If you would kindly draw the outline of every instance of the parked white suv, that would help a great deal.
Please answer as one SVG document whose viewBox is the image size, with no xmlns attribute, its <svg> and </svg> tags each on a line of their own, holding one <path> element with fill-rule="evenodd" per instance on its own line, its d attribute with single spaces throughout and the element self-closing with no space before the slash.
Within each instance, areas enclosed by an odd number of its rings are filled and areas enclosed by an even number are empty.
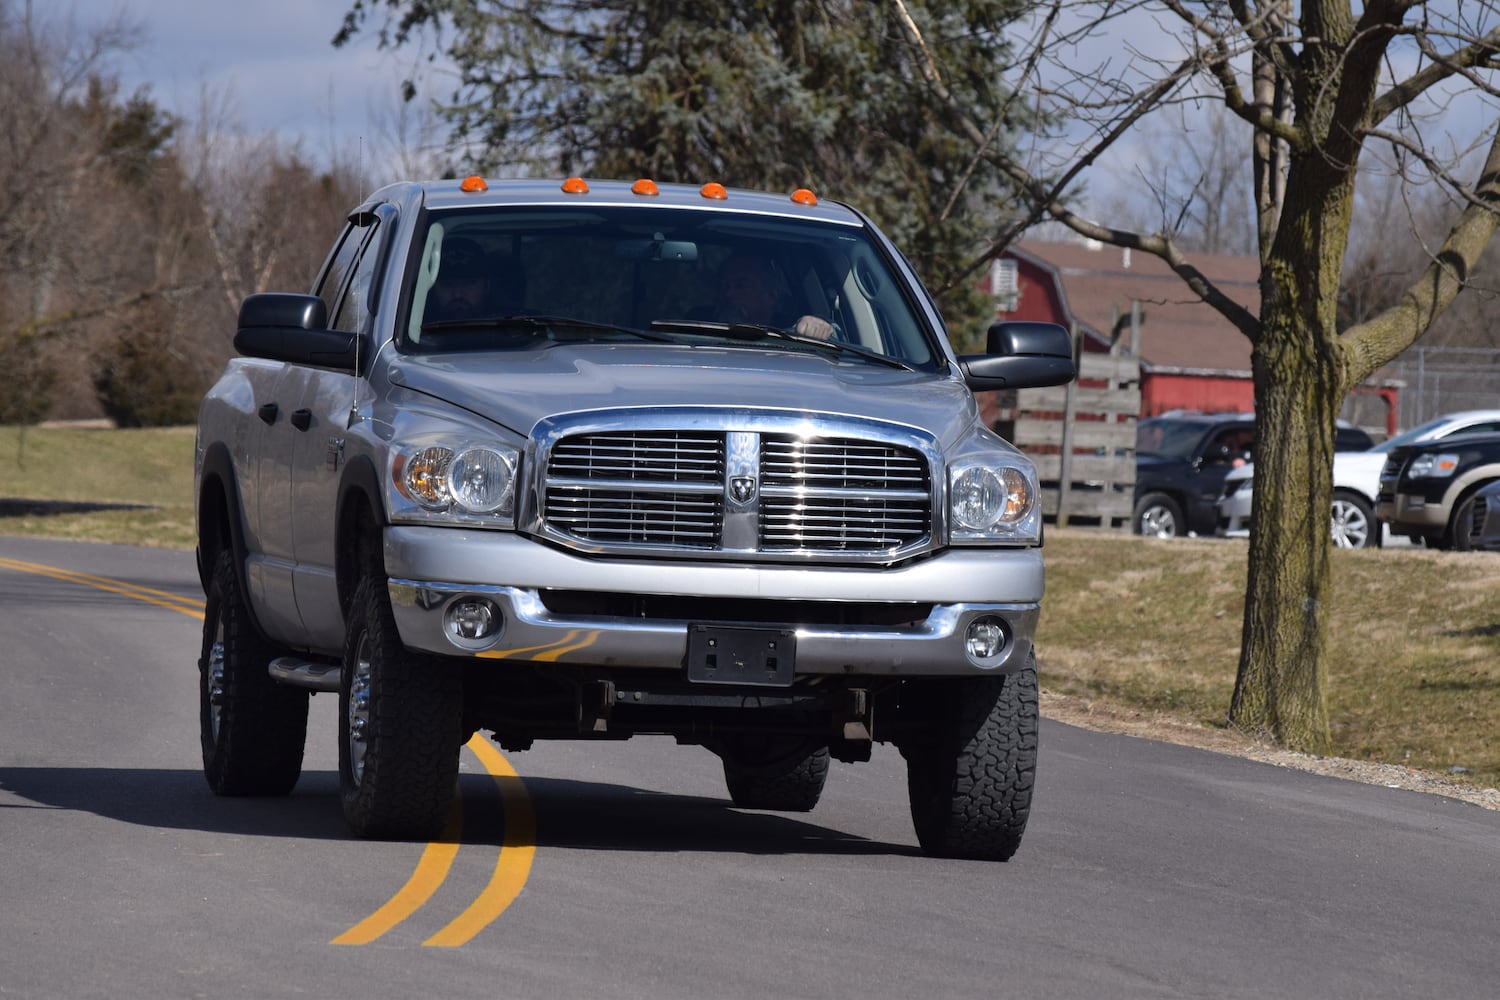
<svg viewBox="0 0 1500 1000">
<path fill-rule="evenodd" d="M 1398 446 L 1440 439 L 1457 434 L 1500 432 L 1500 410 L 1472 410 L 1444 415 L 1394 436 L 1364 451 L 1337 451 L 1332 464 L 1333 487 L 1332 520 L 1334 544 L 1339 547 L 1357 548 L 1382 545 L 1386 528 L 1375 519 L 1374 511 L 1380 476 L 1389 451 Z M 1248 535 L 1251 519 L 1254 464 L 1233 470 L 1225 480 L 1224 493 L 1219 502 L 1220 534 L 1230 537 Z"/>
<path fill-rule="evenodd" d="M 346 821 L 359 836 L 432 837 L 445 825 L 463 743 L 484 730 L 509 752 L 543 739 L 612 741 L 655 732 L 719 755 L 732 802 L 747 808 L 810 810 L 819 799 L 830 759 L 868 760 L 873 742 L 892 742 L 907 759 L 911 818 L 926 852 L 1001 860 L 1017 849 L 1029 812 L 1039 730 L 1033 637 L 1043 596 L 1042 517 L 1035 464 L 983 424 L 971 391 L 1060 384 L 1075 372 L 1067 332 L 1051 323 L 995 323 L 984 354 L 954 356 L 934 304 L 899 251 L 857 210 L 798 191 L 789 196 L 640 182 L 464 180 L 387 186 L 351 212 L 310 294 L 255 294 L 242 303 L 234 358 L 201 405 L 195 477 L 199 570 L 208 598 L 199 672 L 204 771 L 217 794 L 287 794 L 300 775 L 309 691 L 338 692 L 341 797 Z"/>
</svg>

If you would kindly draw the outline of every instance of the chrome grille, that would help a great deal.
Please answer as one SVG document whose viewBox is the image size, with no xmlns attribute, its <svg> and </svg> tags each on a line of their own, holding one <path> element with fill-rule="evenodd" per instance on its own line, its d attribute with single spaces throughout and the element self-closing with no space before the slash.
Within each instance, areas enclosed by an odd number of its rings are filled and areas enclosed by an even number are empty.
<svg viewBox="0 0 1500 1000">
<path fill-rule="evenodd" d="M 802 439 L 788 435 L 765 435 L 762 439 L 762 467 L 766 485 L 790 485 L 816 489 L 859 489 L 928 491 L 926 465 L 919 454 L 890 445 L 847 439 Z"/>
<path fill-rule="evenodd" d="M 651 430 L 582 433 L 557 439 L 546 456 L 542 519 L 548 532 L 561 540 L 599 551 L 637 552 L 643 549 L 716 551 L 742 558 L 756 551 L 775 556 L 806 554 L 843 555 L 853 560 L 890 557 L 920 549 L 932 539 L 932 478 L 925 455 L 912 446 L 848 437 L 811 437 L 781 432 Z M 726 546 L 726 520 L 752 518 L 750 533 L 729 532 L 735 541 Z M 738 453 L 746 439 L 758 443 L 745 458 Z M 747 478 L 755 481 L 755 489 L 746 491 Z"/>
<path fill-rule="evenodd" d="M 884 551 L 922 540 L 930 530 L 930 488 L 925 461 L 919 453 L 883 443 L 848 439 L 804 439 L 789 435 L 763 435 L 761 452 L 762 486 L 761 548 L 771 551 Z"/>
<path fill-rule="evenodd" d="M 588 434 L 564 439 L 552 450 L 548 478 L 574 478 L 588 480 L 616 480 L 632 482 L 674 482 L 719 483 L 723 473 L 723 436 L 714 433 L 664 431 L 666 432 Z"/>
<path fill-rule="evenodd" d="M 711 547 L 716 545 L 721 532 L 723 505 L 718 496 L 670 491 L 651 492 L 566 486 L 549 488 L 549 519 L 554 526 L 579 538 L 602 544 L 660 545 Z"/>
</svg>

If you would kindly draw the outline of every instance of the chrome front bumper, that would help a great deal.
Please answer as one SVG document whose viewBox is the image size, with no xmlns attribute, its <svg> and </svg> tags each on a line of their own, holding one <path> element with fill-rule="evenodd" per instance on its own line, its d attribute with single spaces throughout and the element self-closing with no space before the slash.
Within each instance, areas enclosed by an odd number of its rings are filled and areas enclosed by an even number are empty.
<svg viewBox="0 0 1500 1000">
<path fill-rule="evenodd" d="M 516 535 L 398 526 L 386 531 L 385 557 L 395 621 L 406 646 L 437 653 L 502 660 L 625 668 L 682 669 L 691 619 L 556 614 L 544 605 L 542 591 L 575 591 L 764 601 L 771 618 L 777 602 L 820 601 L 933 605 L 925 620 L 908 625 L 850 628 L 785 621 L 776 624 L 795 630 L 797 674 L 954 675 L 1013 671 L 1028 664 L 1043 591 L 1042 555 L 1039 549 L 955 549 L 910 565 L 892 568 L 595 560 L 543 546 Z M 445 626 L 445 614 L 455 602 L 474 598 L 486 599 L 503 616 L 504 630 L 482 641 L 454 637 Z M 999 619 L 1006 637 L 1000 652 L 980 662 L 971 658 L 965 646 L 969 625 L 979 618 Z"/>
</svg>

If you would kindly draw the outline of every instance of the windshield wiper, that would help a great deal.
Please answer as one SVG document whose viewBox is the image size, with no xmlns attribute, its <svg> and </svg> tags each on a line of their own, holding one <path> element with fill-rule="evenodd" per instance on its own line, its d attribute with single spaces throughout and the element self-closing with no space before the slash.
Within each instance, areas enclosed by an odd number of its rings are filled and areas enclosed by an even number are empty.
<svg viewBox="0 0 1500 1000">
<path fill-rule="evenodd" d="M 913 367 L 897 359 L 866 348 L 843 341 L 805 336 L 784 328 L 766 324 L 735 323 L 727 324 L 722 322 L 683 320 L 656 320 L 651 323 L 651 330 L 665 330 L 721 336 L 736 340 L 751 341 L 770 339 L 779 339 L 824 349 L 840 355 L 851 355 L 901 370 L 916 371 Z"/>
<path fill-rule="evenodd" d="M 548 315 L 520 314 L 516 315 L 431 321 L 422 324 L 423 332 L 459 329 L 478 329 L 485 330 L 521 327 L 541 331 L 563 328 L 568 329 L 621 334 L 655 342 L 672 342 L 672 338 L 636 328 L 569 317 Z"/>
</svg>

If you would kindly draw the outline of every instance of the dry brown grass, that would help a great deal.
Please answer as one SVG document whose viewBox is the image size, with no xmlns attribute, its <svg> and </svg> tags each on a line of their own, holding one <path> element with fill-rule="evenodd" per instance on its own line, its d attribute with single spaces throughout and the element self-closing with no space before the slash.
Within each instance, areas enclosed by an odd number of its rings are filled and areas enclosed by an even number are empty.
<svg viewBox="0 0 1500 1000">
<path fill-rule="evenodd" d="M 1420 768 L 1491 786 L 1500 784 L 1500 554 L 1439 552 L 1409 547 L 1334 552 L 1327 696 L 1336 756 Z M 1237 670 L 1247 550 L 1243 542 L 1203 539 L 1150 540 L 1104 531 L 1052 530 L 1047 535 L 1048 589 L 1037 643 L 1043 688 L 1057 695 L 1105 702 L 1222 730 Z"/>
</svg>

